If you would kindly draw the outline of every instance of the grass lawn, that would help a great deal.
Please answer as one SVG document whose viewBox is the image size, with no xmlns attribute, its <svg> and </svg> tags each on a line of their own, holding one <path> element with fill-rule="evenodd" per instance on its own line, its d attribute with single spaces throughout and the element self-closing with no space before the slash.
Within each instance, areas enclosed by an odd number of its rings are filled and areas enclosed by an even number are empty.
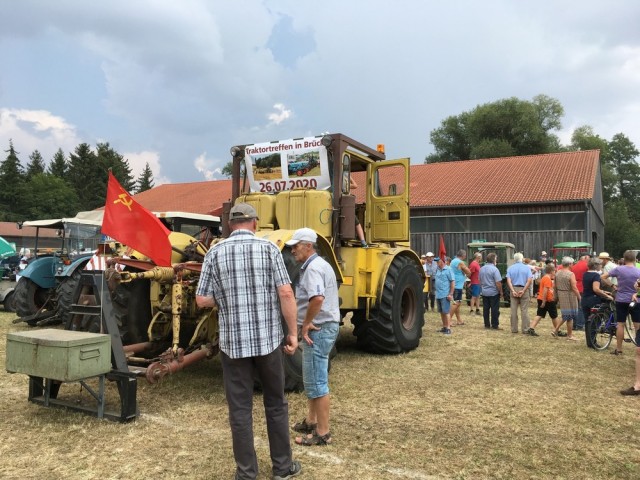
<svg viewBox="0 0 640 480">
<path fill-rule="evenodd" d="M 420 348 L 405 355 L 379 357 L 357 351 L 351 325 L 343 325 L 331 373 L 333 446 L 325 447 L 293 447 L 294 457 L 302 461 L 305 479 L 424 479 L 439 478 L 570 479 L 640 479 L 640 397 L 622 397 L 618 391 L 631 385 L 634 372 L 634 345 L 625 342 L 622 357 L 587 349 L 582 332 L 577 333 L 580 343 L 551 338 L 549 319 L 541 321 L 538 338 L 510 333 L 507 309 L 502 309 L 502 331 L 484 330 L 481 317 L 466 316 L 466 325 L 455 327 L 449 338 L 435 332 L 440 325 L 438 314 L 428 313 Z M 33 479 L 151 479 L 156 478 L 231 479 L 235 472 L 218 358 L 205 362 L 152 386 L 139 379 L 138 399 L 141 415 L 134 423 L 120 424 L 58 409 L 49 409 L 27 402 L 28 377 L 4 372 L 6 333 L 29 329 L 11 322 L 15 315 L 0 311 L 0 459 L 0 478 Z M 256 393 L 254 413 L 255 444 L 260 464 L 261 478 L 270 478 L 270 461 L 260 395 Z M 289 394 L 291 423 L 302 418 L 307 408 L 304 394 Z M 59 397 L 86 399 L 78 384 L 64 384 Z M 118 399 L 113 385 L 108 386 L 110 404 Z"/>
</svg>

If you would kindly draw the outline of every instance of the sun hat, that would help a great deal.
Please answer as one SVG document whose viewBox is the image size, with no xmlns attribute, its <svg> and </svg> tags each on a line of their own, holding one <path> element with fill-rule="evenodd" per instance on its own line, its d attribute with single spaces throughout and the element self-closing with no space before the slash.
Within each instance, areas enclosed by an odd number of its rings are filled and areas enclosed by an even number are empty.
<svg viewBox="0 0 640 480">
<path fill-rule="evenodd" d="M 317 235 L 315 231 L 309 228 L 304 227 L 295 231 L 291 239 L 284 243 L 288 246 L 293 246 L 297 244 L 302 241 L 310 242 L 315 244 L 317 240 Z"/>
<path fill-rule="evenodd" d="M 240 203 L 231 208 L 229 220 L 254 219 L 259 219 L 256 210 L 250 205 L 246 203 Z"/>
<path fill-rule="evenodd" d="M 600 259 L 609 259 L 611 258 L 607 252 L 601 252 L 598 257 Z"/>
</svg>

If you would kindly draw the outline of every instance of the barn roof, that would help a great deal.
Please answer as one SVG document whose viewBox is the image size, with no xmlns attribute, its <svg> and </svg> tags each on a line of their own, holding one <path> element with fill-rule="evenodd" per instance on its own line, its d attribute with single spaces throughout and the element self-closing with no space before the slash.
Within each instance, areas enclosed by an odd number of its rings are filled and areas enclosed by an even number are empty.
<svg viewBox="0 0 640 480">
<path fill-rule="evenodd" d="M 410 175 L 411 191 L 411 207 L 482 205 L 491 205 L 529 203 L 551 203 L 592 199 L 594 196 L 599 163 L 599 150 L 594 150 L 581 151 L 536 155 L 438 163 L 412 166 Z"/>
</svg>

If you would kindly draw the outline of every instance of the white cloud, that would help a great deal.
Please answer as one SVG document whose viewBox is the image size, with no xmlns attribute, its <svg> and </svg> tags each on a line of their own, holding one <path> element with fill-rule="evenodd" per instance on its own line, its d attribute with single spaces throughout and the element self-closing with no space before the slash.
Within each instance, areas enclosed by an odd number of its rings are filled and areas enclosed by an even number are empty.
<svg viewBox="0 0 640 480">
<path fill-rule="evenodd" d="M 0 108 L 0 141 L 7 143 L 11 139 L 16 150 L 21 153 L 20 158 L 25 165 L 29 155 L 35 150 L 39 151 L 48 164 L 56 151 L 60 148 L 67 153 L 72 150 L 81 142 L 76 132 L 76 128 L 61 117 L 44 110 L 35 110 L 4 108 Z M 8 145 L 2 145 L 3 149 Z"/>
<path fill-rule="evenodd" d="M 272 106 L 276 111 L 269 114 L 268 118 L 271 124 L 279 125 L 286 120 L 291 117 L 292 111 L 286 108 L 284 104 L 278 103 Z"/>
<path fill-rule="evenodd" d="M 139 152 L 127 152 L 121 155 L 126 159 L 127 159 L 131 168 L 134 179 L 137 179 L 143 171 L 147 162 L 153 173 L 154 186 L 158 186 L 164 184 L 171 183 L 170 179 L 163 175 L 160 160 L 159 152 L 145 151 Z"/>
<path fill-rule="evenodd" d="M 221 179 L 223 178 L 222 172 L 222 168 L 214 166 L 220 162 L 213 159 L 208 159 L 205 151 L 195 159 L 193 163 L 196 170 L 202 174 L 206 180 L 210 180 Z"/>
</svg>

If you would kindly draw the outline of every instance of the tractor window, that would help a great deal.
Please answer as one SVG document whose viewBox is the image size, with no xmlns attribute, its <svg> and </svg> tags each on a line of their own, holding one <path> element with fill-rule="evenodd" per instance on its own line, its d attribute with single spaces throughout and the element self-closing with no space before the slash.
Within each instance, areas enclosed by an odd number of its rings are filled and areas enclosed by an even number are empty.
<svg viewBox="0 0 640 480">
<path fill-rule="evenodd" d="M 405 174 L 405 169 L 403 165 L 396 165 L 398 164 L 386 167 L 382 167 L 377 170 L 377 176 L 375 180 L 375 195 L 379 197 L 403 195 L 405 188 L 404 182 Z"/>
</svg>

